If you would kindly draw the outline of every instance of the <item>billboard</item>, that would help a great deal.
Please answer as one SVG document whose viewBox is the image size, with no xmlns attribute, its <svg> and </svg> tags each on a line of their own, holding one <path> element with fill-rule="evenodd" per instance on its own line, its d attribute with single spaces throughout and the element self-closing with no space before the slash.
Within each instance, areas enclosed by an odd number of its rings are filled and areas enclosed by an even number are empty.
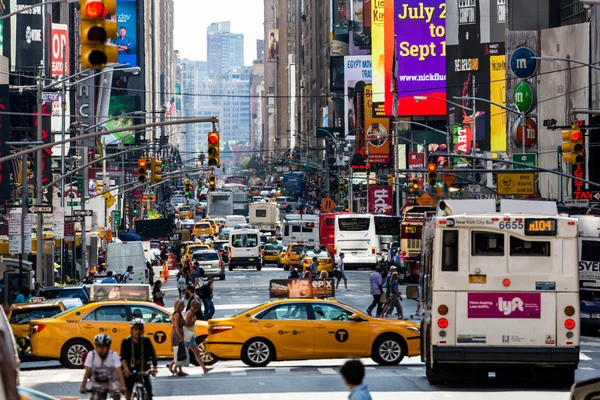
<svg viewBox="0 0 600 400">
<path fill-rule="evenodd" d="M 369 202 L 368 212 L 373 214 L 377 214 L 392 215 L 392 201 L 393 191 L 391 187 L 387 186 L 368 186 L 368 204 Z"/>
<path fill-rule="evenodd" d="M 43 59 L 43 30 L 42 7 L 38 6 L 25 13 L 20 13 L 11 18 L 11 27 L 12 31 L 11 38 L 12 43 L 11 48 L 11 70 L 21 70 L 41 67 Z M 39 0 L 10 0 L 11 12 L 16 11 L 26 6 L 38 4 Z M 16 25 L 12 24 L 16 21 Z"/>
<path fill-rule="evenodd" d="M 137 53 L 138 49 L 137 34 L 137 15 L 136 0 L 118 0 L 117 3 L 117 37 L 113 42 L 118 48 L 118 62 L 121 64 L 129 64 L 132 66 L 137 66 Z"/>
<path fill-rule="evenodd" d="M 67 24 L 60 24 L 52 23 L 52 34 L 51 47 L 52 51 L 51 66 L 51 76 L 63 76 L 63 60 L 66 60 L 64 75 L 70 75 L 69 64 L 69 51 L 68 28 Z M 63 57 L 63 47 L 65 52 Z"/>
<path fill-rule="evenodd" d="M 505 71 L 506 70 L 505 55 L 491 55 L 489 58 L 490 67 L 489 68 L 490 73 L 489 77 L 490 85 L 490 101 L 501 105 L 506 106 L 506 94 Z M 506 152 L 507 138 L 506 111 L 502 108 L 492 104 L 490 107 L 490 150 L 493 152 Z"/>
<path fill-rule="evenodd" d="M 268 41 L 267 60 L 275 60 L 279 59 L 279 29 L 268 29 Z"/>
<path fill-rule="evenodd" d="M 446 3 L 442 0 L 394 0 L 394 27 L 396 39 L 397 73 L 397 87 L 399 104 L 398 115 L 402 116 L 411 115 L 446 115 L 446 60 Z M 413 98 L 419 94 L 443 99 L 417 102 Z"/>
<path fill-rule="evenodd" d="M 122 95 L 120 96 L 111 96 L 110 100 L 108 113 L 109 119 L 106 123 L 106 129 L 109 130 L 135 125 L 134 118 L 131 114 L 137 110 L 138 110 L 138 96 L 128 96 Z M 120 143 L 127 145 L 136 145 L 136 136 L 133 130 L 110 134 L 104 135 L 102 137 L 104 145 L 116 145 Z"/>
<path fill-rule="evenodd" d="M 370 48 L 371 38 L 370 26 L 366 26 L 366 18 L 370 12 L 370 1 L 366 2 L 363 0 L 353 0 L 352 4 L 353 8 L 352 12 L 353 14 L 351 44 L 359 48 L 364 49 Z"/>
<path fill-rule="evenodd" d="M 388 165 L 390 161 L 390 141 L 389 118 L 374 118 L 372 111 L 373 104 L 372 97 L 372 85 L 366 85 L 364 91 L 364 106 L 365 138 L 367 145 L 368 159 L 370 164 L 383 165 Z"/>
<path fill-rule="evenodd" d="M 345 124 L 345 136 L 347 137 L 351 133 L 349 128 L 356 129 L 356 125 L 351 121 L 354 121 L 356 117 L 355 113 L 356 107 L 349 95 L 349 89 L 352 88 L 353 90 L 358 82 L 371 83 L 372 79 L 372 63 L 370 55 L 366 55 L 362 56 L 344 56 L 344 92 L 345 114 L 349 119 L 348 123 Z M 358 136 L 360 132 L 356 131 L 356 135 Z"/>
<path fill-rule="evenodd" d="M 372 39 L 371 50 L 373 65 L 373 78 L 372 82 L 373 90 L 373 103 L 382 103 L 384 100 L 384 91 L 385 71 L 386 67 L 385 60 L 385 36 L 384 23 L 385 19 L 384 8 L 384 0 L 372 0 L 372 26 L 371 31 Z"/>
<path fill-rule="evenodd" d="M 10 116 L 4 113 L 9 112 L 9 94 L 8 75 L 3 73 L 4 77 L 0 80 L 4 82 L 0 86 L 0 109 L 3 113 L 0 116 L 0 158 L 9 155 L 10 148 L 6 143 L 11 140 L 10 133 Z M 10 163 L 2 163 L 0 166 L 0 205 L 4 205 L 11 200 Z"/>
</svg>

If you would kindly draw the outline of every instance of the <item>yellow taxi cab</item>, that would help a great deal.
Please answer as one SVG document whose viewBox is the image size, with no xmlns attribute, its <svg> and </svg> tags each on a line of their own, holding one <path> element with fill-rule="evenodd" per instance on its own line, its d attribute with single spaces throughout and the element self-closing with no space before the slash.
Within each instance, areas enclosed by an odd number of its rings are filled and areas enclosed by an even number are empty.
<svg viewBox="0 0 600 400">
<path fill-rule="evenodd" d="M 274 264 L 278 263 L 280 253 L 282 252 L 284 247 L 282 245 L 275 243 L 267 243 L 263 246 L 262 253 L 262 263 L 264 267 L 267 264 Z"/>
<path fill-rule="evenodd" d="M 415 322 L 371 317 L 353 308 L 334 300 L 307 298 L 277 299 L 229 318 L 213 319 L 208 322 L 209 334 L 205 342 L 206 350 L 219 359 L 241 360 L 246 364 L 253 367 L 266 366 L 270 361 L 316 359 L 353 358 L 370 357 L 380 365 L 396 365 L 405 357 L 412 357 L 420 355 L 420 326 Z M 300 284 L 302 280 L 294 280 L 288 284 Z M 325 281 L 312 281 L 316 283 Z"/>
<path fill-rule="evenodd" d="M 303 253 L 305 247 L 305 243 L 294 243 L 288 246 L 286 255 L 287 265 L 284 265 L 284 270 L 289 270 L 289 266 L 292 265 L 298 266 L 300 257 Z"/>
<path fill-rule="evenodd" d="M 226 219 L 221 217 L 216 217 L 218 218 L 214 218 L 214 220 L 219 228 L 220 229 L 224 227 L 226 223 Z"/>
<path fill-rule="evenodd" d="M 261 187 L 259 186 L 251 186 L 248 192 L 248 197 L 259 196 L 260 196 L 261 191 Z"/>
<path fill-rule="evenodd" d="M 305 252 L 303 256 L 301 264 L 304 270 L 308 270 L 312 262 L 313 257 L 317 257 L 317 269 L 319 273 L 324 270 L 331 274 L 333 271 L 333 261 L 328 252 L 324 250 L 320 250 L 319 252 L 311 251 Z M 316 276 L 312 278 L 317 278 Z"/>
<path fill-rule="evenodd" d="M 110 335 L 112 339 L 111 349 L 119 353 L 122 341 L 130 335 L 130 321 L 134 318 L 142 318 L 145 322 L 145 335 L 149 337 L 156 351 L 157 357 L 164 358 L 173 358 L 173 352 L 171 345 L 171 311 L 150 302 L 151 296 L 149 285 L 106 285 L 91 285 L 90 296 L 93 301 L 81 307 L 64 312 L 53 317 L 30 321 L 30 331 L 32 354 L 33 356 L 59 360 L 64 368 L 81 368 L 83 354 L 93 348 L 93 337 L 101 332 Z M 207 335 L 207 323 L 203 321 L 196 321 L 196 342 L 203 356 L 208 363 L 214 363 L 214 358 L 205 354 L 203 342 Z M 130 301 L 124 298 L 144 298 L 144 301 L 134 300 Z"/>
<path fill-rule="evenodd" d="M 194 217 L 192 208 L 189 206 L 182 206 L 177 209 L 178 213 L 181 219 L 193 219 Z"/>
<path fill-rule="evenodd" d="M 289 246 L 283 246 L 283 247 L 278 256 L 278 259 L 277 264 L 278 268 L 283 268 L 288 271 L 289 267 L 287 261 L 287 250 Z"/>
<path fill-rule="evenodd" d="M 208 250 L 211 248 L 209 244 L 203 243 L 189 242 L 191 243 L 186 244 L 185 246 L 185 250 L 184 254 L 182 258 L 184 261 L 192 258 L 192 256 L 195 251 L 202 250 Z"/>
<path fill-rule="evenodd" d="M 205 218 L 200 221 L 202 222 L 206 222 L 210 223 L 213 229 L 214 233 L 214 235 L 217 235 L 220 231 L 220 229 L 218 225 L 214 219 L 206 218 Z"/>
<path fill-rule="evenodd" d="M 212 226 L 209 222 L 205 221 L 201 221 L 194 224 L 193 233 L 196 236 L 205 235 L 209 236 L 213 236 L 215 233 Z"/>
</svg>

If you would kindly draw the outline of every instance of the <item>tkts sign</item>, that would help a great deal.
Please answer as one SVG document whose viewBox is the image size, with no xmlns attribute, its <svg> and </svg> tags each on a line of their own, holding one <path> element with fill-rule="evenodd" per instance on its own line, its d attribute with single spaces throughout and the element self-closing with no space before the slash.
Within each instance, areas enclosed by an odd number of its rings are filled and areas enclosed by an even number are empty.
<svg viewBox="0 0 600 400">
<path fill-rule="evenodd" d="M 392 215 L 392 197 L 393 193 L 391 188 L 387 186 L 369 186 L 368 191 L 368 196 L 369 208 L 368 212 L 374 214 L 379 214 Z"/>
</svg>

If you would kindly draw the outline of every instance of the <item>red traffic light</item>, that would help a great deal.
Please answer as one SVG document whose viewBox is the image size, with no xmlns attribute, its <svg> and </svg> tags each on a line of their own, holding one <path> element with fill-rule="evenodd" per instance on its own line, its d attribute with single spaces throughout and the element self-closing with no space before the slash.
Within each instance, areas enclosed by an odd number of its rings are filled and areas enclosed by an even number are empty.
<svg viewBox="0 0 600 400">
<path fill-rule="evenodd" d="M 101 1 L 93 1 L 93 0 L 86 3 L 84 11 L 85 15 L 89 18 L 102 18 L 102 19 L 106 17 L 107 11 L 104 5 Z"/>
<path fill-rule="evenodd" d="M 209 144 L 216 144 L 219 140 L 219 138 L 217 134 L 213 133 L 208 135 L 208 140 Z"/>
<path fill-rule="evenodd" d="M 571 139 L 574 141 L 581 141 L 582 139 L 582 132 L 580 131 L 574 131 L 572 134 Z"/>
<path fill-rule="evenodd" d="M 431 172 L 436 171 L 437 165 L 434 163 L 429 163 L 427 167 L 429 172 Z"/>
<path fill-rule="evenodd" d="M 138 166 L 141 167 L 146 167 L 146 160 L 144 159 L 140 159 L 138 163 Z"/>
</svg>

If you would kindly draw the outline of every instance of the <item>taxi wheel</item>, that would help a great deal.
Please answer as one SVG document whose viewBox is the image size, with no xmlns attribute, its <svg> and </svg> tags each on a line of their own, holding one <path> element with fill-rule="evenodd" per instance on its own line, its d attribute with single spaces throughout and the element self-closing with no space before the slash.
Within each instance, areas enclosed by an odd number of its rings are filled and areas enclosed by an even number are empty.
<svg viewBox="0 0 600 400">
<path fill-rule="evenodd" d="M 242 361 L 249 366 L 254 367 L 263 367 L 269 364 L 269 363 L 274 357 L 274 350 L 272 345 L 264 339 L 260 339 L 256 338 L 246 342 L 242 349 Z"/>
<path fill-rule="evenodd" d="M 372 352 L 372 359 L 380 365 L 398 365 L 404 357 L 405 349 L 406 347 L 401 338 L 394 335 L 385 335 L 380 337 L 375 341 Z"/>
<path fill-rule="evenodd" d="M 207 353 L 204 341 L 206 340 L 206 336 L 201 336 L 196 338 L 196 343 L 198 347 L 199 353 L 203 362 L 207 365 L 211 365 L 215 364 L 218 360 L 216 356 L 211 353 Z M 195 357 L 190 357 L 191 363 L 197 366 L 197 361 L 196 363 Z"/>
<path fill-rule="evenodd" d="M 63 347 L 61 353 L 61 357 L 60 361 L 62 366 L 66 368 L 73 369 L 79 369 L 83 367 L 83 354 L 93 349 L 90 343 L 84 340 L 79 339 L 75 339 L 66 343 Z"/>
</svg>

